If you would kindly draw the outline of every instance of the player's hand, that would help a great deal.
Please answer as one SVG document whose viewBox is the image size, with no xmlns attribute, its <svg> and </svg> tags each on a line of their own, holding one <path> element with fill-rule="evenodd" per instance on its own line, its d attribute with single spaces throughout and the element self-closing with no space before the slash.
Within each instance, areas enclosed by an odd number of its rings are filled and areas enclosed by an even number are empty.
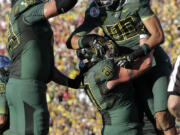
<svg viewBox="0 0 180 135">
<path fill-rule="evenodd" d="M 131 64 L 133 61 L 129 56 L 128 54 L 127 56 L 123 56 L 123 57 L 117 59 L 117 66 L 122 67 L 126 67 L 126 66 Z"/>
<path fill-rule="evenodd" d="M 80 87 L 82 80 L 83 82 L 84 77 L 82 73 L 81 73 L 74 78 L 76 79 L 70 79 L 68 82 L 68 86 L 72 88 L 78 89 Z"/>
<path fill-rule="evenodd" d="M 0 115 L 0 129 L 4 127 L 7 121 L 7 116 L 3 115 Z"/>
</svg>

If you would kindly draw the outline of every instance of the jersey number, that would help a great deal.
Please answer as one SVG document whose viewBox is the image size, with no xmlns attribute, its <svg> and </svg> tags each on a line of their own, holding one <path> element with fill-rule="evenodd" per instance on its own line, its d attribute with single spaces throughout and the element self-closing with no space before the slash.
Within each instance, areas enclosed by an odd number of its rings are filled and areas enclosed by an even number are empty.
<svg viewBox="0 0 180 135">
<path fill-rule="evenodd" d="M 125 40 L 126 40 L 135 36 L 138 34 L 136 27 L 136 24 L 131 16 L 127 18 L 119 21 L 117 24 L 109 25 L 106 26 L 106 29 L 111 38 L 115 41 L 118 42 Z"/>
<path fill-rule="evenodd" d="M 105 66 L 104 68 L 103 66 L 102 73 L 104 74 L 108 77 L 111 75 L 112 76 L 113 69 L 111 67 L 107 66 Z"/>
</svg>

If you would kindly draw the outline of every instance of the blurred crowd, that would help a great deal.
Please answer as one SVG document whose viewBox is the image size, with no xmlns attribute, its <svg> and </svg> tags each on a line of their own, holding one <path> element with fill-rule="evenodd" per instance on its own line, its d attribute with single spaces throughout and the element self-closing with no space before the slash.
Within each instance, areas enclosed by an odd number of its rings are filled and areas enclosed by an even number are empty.
<svg viewBox="0 0 180 135">
<path fill-rule="evenodd" d="M 159 18 L 165 34 L 165 41 L 163 45 L 162 43 L 162 46 L 166 51 L 172 59 L 173 61 L 174 63 L 176 59 L 178 54 L 180 54 L 180 47 L 179 49 L 180 41 L 180 9 L 179 11 L 180 5 L 180 0 L 152 0 L 152 6 L 151 6 Z"/>
<path fill-rule="evenodd" d="M 102 123 L 100 114 L 96 110 L 90 102 L 88 98 L 84 93 L 83 89 L 73 89 L 58 85 L 52 82 L 48 84 L 47 96 L 47 100 L 50 113 L 50 135 L 100 135 L 101 127 Z M 55 63 L 58 69 L 73 79 L 77 75 L 79 71 L 78 66 L 78 60 L 76 56 L 76 52 L 66 47 L 65 43 L 68 37 L 75 28 L 80 25 L 83 21 L 84 11 L 87 4 L 90 0 L 79 0 L 79 1 L 75 8 L 66 14 L 60 15 L 49 20 L 52 26 L 54 33 L 54 49 Z M 180 55 L 180 9 L 180 1 L 176 0 L 152 0 L 151 3 L 152 8 L 157 15 L 160 19 L 161 24 L 165 33 L 165 42 L 161 45 L 168 53 L 174 63 L 179 53 Z M 10 5 L 8 1 L 4 0 L 0 2 L 0 54 L 8 55 L 5 49 L 6 37 L 7 26 L 8 18 L 7 14 Z M 100 33 L 103 32 L 100 30 L 96 30 Z"/>
</svg>

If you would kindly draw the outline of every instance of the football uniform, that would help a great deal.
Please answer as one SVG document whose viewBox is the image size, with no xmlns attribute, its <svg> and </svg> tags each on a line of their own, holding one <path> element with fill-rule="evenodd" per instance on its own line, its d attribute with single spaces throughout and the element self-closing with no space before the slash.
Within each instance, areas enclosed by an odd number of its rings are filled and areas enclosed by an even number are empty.
<svg viewBox="0 0 180 135">
<path fill-rule="evenodd" d="M 124 1 L 120 1 L 118 6 L 116 10 L 111 10 L 107 7 L 98 8 L 94 2 L 90 3 L 87 7 L 85 14 L 85 19 L 82 25 L 81 25 L 74 31 L 72 35 L 77 35 L 81 37 L 92 31 L 95 27 L 101 27 L 106 37 L 115 42 L 119 46 L 121 55 L 126 55 L 130 53 L 134 50 L 139 48 L 140 34 L 149 34 L 142 22 L 144 20 L 154 16 L 154 14 L 149 5 L 149 0 L 126 0 Z M 148 115 L 150 119 L 154 122 L 153 115 L 157 112 L 159 112 L 167 110 L 167 101 L 168 95 L 167 91 L 169 76 L 172 70 L 172 66 L 170 60 L 168 56 L 161 47 L 157 47 L 154 49 L 153 68 L 140 77 L 139 77 L 133 81 L 135 90 L 139 104 L 139 108 L 143 109 Z"/>
<path fill-rule="evenodd" d="M 17 0 L 13 5 L 11 10 L 9 14 L 9 24 L 8 31 L 7 50 L 12 60 L 10 71 L 10 75 L 9 80 L 7 84 L 6 96 L 8 104 L 10 111 L 10 129 L 4 133 L 7 135 L 23 135 L 27 134 L 40 135 L 44 135 L 48 134 L 49 124 L 49 114 L 47 106 L 46 97 L 46 90 L 47 88 L 46 83 L 50 81 L 52 69 L 54 65 L 53 52 L 53 33 L 51 29 L 48 20 L 44 16 L 44 5 L 46 4 L 41 1 L 31 1 Z"/>
<path fill-rule="evenodd" d="M 141 135 L 142 133 L 142 126 L 140 120 L 139 122 L 138 113 L 134 99 L 134 90 L 132 84 L 128 82 L 120 84 L 111 90 L 107 89 L 106 85 L 109 80 L 112 80 L 115 75 L 118 74 L 117 72 L 119 68 L 115 65 L 113 60 L 107 60 L 107 59 L 98 62 L 94 65 L 85 73 L 84 82 L 85 91 L 86 93 L 89 97 L 91 101 L 96 107 L 98 109 L 102 116 L 103 124 L 102 134 L 105 135 L 113 134 L 114 135 L 126 134 L 127 135 Z"/>
</svg>

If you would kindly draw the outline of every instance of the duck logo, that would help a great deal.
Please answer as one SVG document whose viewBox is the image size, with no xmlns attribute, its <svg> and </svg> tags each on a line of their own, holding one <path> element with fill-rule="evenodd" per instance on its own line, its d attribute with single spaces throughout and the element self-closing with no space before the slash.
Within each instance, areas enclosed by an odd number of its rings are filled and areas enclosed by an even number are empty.
<svg viewBox="0 0 180 135">
<path fill-rule="evenodd" d="M 93 17 L 98 17 L 100 13 L 100 10 L 98 8 L 94 7 L 93 6 L 90 10 L 90 16 Z"/>
</svg>

